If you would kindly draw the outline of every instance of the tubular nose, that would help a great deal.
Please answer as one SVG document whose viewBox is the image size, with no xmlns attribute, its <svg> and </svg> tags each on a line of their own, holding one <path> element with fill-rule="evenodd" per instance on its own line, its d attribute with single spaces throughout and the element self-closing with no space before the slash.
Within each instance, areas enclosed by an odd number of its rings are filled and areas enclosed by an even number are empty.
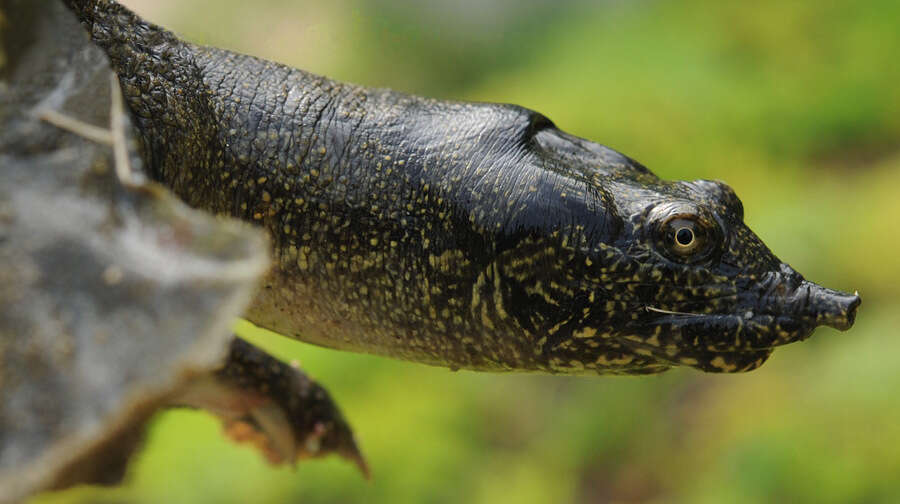
<svg viewBox="0 0 900 504">
<path fill-rule="evenodd" d="M 812 284 L 811 307 L 816 314 L 817 322 L 822 325 L 827 325 L 842 331 L 849 329 L 854 324 L 857 308 L 861 303 L 861 299 L 858 293 L 851 294 L 826 288 Z"/>
<path fill-rule="evenodd" d="M 844 302 L 844 309 L 846 322 L 846 326 L 838 329 L 844 330 L 849 329 L 854 323 L 857 309 L 861 303 L 861 299 L 857 292 L 852 295 L 843 294 Z"/>
</svg>

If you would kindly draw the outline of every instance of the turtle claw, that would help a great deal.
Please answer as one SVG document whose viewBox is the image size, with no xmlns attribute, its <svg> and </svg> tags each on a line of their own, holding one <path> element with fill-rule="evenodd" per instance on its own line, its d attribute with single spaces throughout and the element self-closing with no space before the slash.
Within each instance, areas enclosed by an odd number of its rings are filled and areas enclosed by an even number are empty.
<svg viewBox="0 0 900 504">
<path fill-rule="evenodd" d="M 240 444 L 248 444 L 258 450 L 270 464 L 275 465 L 282 464 L 287 458 L 285 453 L 277 450 L 278 445 L 272 442 L 270 437 L 249 422 L 239 420 L 237 421 L 226 421 L 224 424 L 224 431 L 226 436 L 231 440 Z"/>
<path fill-rule="evenodd" d="M 275 465 L 294 460 L 296 455 L 297 443 L 289 421 L 283 409 L 273 402 L 268 402 L 250 412 L 254 423 L 267 438 L 270 453 L 266 453 L 267 459 Z"/>
<path fill-rule="evenodd" d="M 353 462 L 367 479 L 371 476 L 368 467 L 357 445 L 352 431 L 325 389 L 305 375 L 297 365 L 282 362 L 243 340 L 236 338 L 232 341 L 226 362 L 218 371 L 196 377 L 171 401 L 175 405 L 205 409 L 219 416 L 224 422 L 225 434 L 235 442 L 249 444 L 259 450 L 266 460 L 274 465 L 289 464 L 295 465 L 300 459 L 315 458 L 335 453 Z"/>
<path fill-rule="evenodd" d="M 358 448 L 354 440 L 351 437 L 350 441 L 350 445 L 341 447 L 338 452 L 342 457 L 354 463 L 366 480 L 372 480 L 371 472 L 369 467 L 361 452 Z"/>
<path fill-rule="evenodd" d="M 329 424 L 317 422 L 312 431 L 308 433 L 304 441 L 300 446 L 297 452 L 297 459 L 312 458 L 321 456 L 332 452 L 353 463 L 359 470 L 365 479 L 371 480 L 371 473 L 369 467 L 362 454 L 349 427 L 346 423 L 337 423 Z"/>
</svg>

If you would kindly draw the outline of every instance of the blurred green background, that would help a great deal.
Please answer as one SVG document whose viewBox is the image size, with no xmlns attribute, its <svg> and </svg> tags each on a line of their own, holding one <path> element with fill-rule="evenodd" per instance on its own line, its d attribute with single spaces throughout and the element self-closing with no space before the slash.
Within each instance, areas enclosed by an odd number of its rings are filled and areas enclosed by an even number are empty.
<svg viewBox="0 0 900 504">
<path fill-rule="evenodd" d="M 242 323 L 238 331 L 284 358 L 296 359 L 330 390 L 354 427 L 374 472 L 367 483 L 350 464 L 336 459 L 303 463 L 296 469 L 268 467 L 253 450 L 226 442 L 215 419 L 201 412 L 175 411 L 159 415 L 124 487 L 111 490 L 88 488 L 36 498 L 33 503 L 91 502 L 204 503 L 336 502 L 611 503 L 900 502 L 900 114 L 900 1 L 803 2 L 468 0 L 441 3 L 406 0 L 255 1 L 219 0 L 125 0 L 125 4 L 188 39 L 257 55 L 343 80 L 444 98 L 519 103 L 546 114 L 565 130 L 621 150 L 666 178 L 719 178 L 733 186 L 744 202 L 747 221 L 780 257 L 812 280 L 842 290 L 859 290 L 864 301 L 855 328 L 846 334 L 823 327 L 810 341 L 782 348 L 759 370 L 739 376 L 708 375 L 682 368 L 660 376 L 579 378 L 458 372 L 321 349 L 261 333 Z"/>
</svg>

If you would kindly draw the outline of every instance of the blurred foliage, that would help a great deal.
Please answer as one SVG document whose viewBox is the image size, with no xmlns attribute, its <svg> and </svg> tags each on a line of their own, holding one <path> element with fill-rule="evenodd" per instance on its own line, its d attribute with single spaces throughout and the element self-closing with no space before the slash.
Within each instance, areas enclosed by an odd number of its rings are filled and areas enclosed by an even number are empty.
<svg viewBox="0 0 900 504">
<path fill-rule="evenodd" d="M 900 262 L 898 258 L 900 210 L 900 3 L 893 1 L 778 2 L 656 1 L 552 2 L 548 0 L 425 2 L 409 0 L 262 1 L 200 0 L 189 2 L 133 0 L 123 2 L 189 39 L 274 59 L 339 79 L 446 98 L 520 103 L 545 113 L 564 130 L 607 144 L 637 159 L 665 178 L 723 178 L 742 196 L 748 222 L 778 255 L 812 280 L 843 290 L 859 290 L 864 300 L 855 329 L 843 335 L 825 327 L 807 342 L 781 348 L 763 368 L 742 376 L 717 376 L 684 369 L 644 378 L 583 378 L 458 372 L 321 349 L 273 336 L 241 322 L 239 332 L 283 357 L 301 360 L 306 370 L 327 386 L 355 427 L 375 477 L 367 483 L 351 465 L 335 459 L 303 463 L 295 469 L 270 469 L 254 451 L 225 442 L 215 420 L 200 412 L 176 411 L 160 415 L 125 487 L 108 491 L 89 488 L 38 497 L 33 503 L 92 502 L 495 502 L 886 503 L 900 500 L 900 337 Z"/>
</svg>

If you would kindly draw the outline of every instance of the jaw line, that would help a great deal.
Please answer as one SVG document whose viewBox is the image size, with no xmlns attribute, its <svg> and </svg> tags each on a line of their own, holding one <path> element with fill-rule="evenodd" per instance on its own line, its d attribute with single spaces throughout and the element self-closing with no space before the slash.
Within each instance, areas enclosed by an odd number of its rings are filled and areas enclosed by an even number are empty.
<svg viewBox="0 0 900 504">
<path fill-rule="evenodd" d="M 656 308 L 648 305 L 643 308 L 647 311 L 664 314 L 671 315 L 680 315 L 700 317 L 706 315 L 710 314 L 703 314 L 684 312 L 673 311 Z"/>
<path fill-rule="evenodd" d="M 643 309 L 647 312 L 663 315 L 654 319 L 652 323 L 657 324 L 668 322 L 678 326 L 690 325 L 696 322 L 718 320 L 716 321 L 732 320 L 739 321 L 740 331 L 744 333 L 774 333 L 778 331 L 775 327 L 779 317 L 786 317 L 799 326 L 789 338 L 774 337 L 771 345 L 746 347 L 738 349 L 730 348 L 725 348 L 714 350 L 702 349 L 706 351 L 723 352 L 757 352 L 767 350 L 772 350 L 776 347 L 808 339 L 816 329 L 815 321 L 807 318 L 790 315 L 767 313 L 758 313 L 748 309 L 743 315 L 728 313 L 703 313 L 683 312 L 663 309 L 645 305 Z"/>
</svg>

